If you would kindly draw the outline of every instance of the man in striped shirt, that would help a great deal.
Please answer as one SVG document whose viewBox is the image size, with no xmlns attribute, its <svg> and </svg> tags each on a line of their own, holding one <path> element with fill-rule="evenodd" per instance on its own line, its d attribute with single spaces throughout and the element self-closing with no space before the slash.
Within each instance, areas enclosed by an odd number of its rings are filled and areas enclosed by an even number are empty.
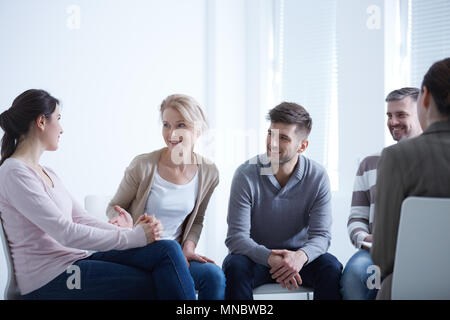
<svg viewBox="0 0 450 320">
<path fill-rule="evenodd" d="M 352 199 L 350 215 L 348 221 L 347 226 L 350 239 L 353 244 L 358 250 L 349 260 L 344 270 L 341 280 L 341 291 L 343 299 L 356 299 L 360 300 L 365 299 L 375 299 L 378 290 L 368 283 L 368 279 L 371 273 L 368 269 L 373 263 L 370 254 L 376 186 L 377 169 L 380 153 L 366 157 L 362 160 L 356 174 Z M 402 88 L 391 92 L 386 98 L 387 106 L 387 126 L 394 140 L 399 141 L 420 135 L 422 131 L 418 118 L 416 108 L 419 89 L 415 88 Z"/>
</svg>

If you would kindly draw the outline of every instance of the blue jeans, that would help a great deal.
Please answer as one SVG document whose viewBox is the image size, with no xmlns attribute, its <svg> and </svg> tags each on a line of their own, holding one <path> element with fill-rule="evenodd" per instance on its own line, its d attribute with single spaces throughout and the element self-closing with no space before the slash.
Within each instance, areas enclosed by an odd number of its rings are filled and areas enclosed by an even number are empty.
<svg viewBox="0 0 450 320">
<path fill-rule="evenodd" d="M 371 258 L 369 250 L 360 249 L 352 256 L 345 267 L 341 280 L 341 293 L 344 300 L 374 300 L 378 291 L 377 289 L 370 289 L 367 285 L 367 280 L 372 273 L 367 273 L 367 268 L 374 264 Z"/>
<path fill-rule="evenodd" d="M 177 242 L 169 240 L 160 240 L 143 247 L 125 250 L 114 250 L 103 252 L 97 252 L 86 258 L 72 263 L 79 267 L 79 276 L 81 288 L 68 289 L 68 283 L 73 274 L 64 272 L 42 287 L 22 297 L 26 299 L 81 299 L 85 300 L 92 299 L 146 299 L 195 300 L 194 284 L 186 263 L 180 246 Z"/>
<path fill-rule="evenodd" d="M 218 266 L 212 263 L 203 263 L 196 261 L 190 261 L 190 272 L 192 277 L 194 281 L 195 287 L 198 291 L 198 300 L 223 300 L 225 293 L 225 277 L 222 269 Z"/>
<path fill-rule="evenodd" d="M 229 254 L 225 259 L 223 263 L 223 268 L 226 279 L 226 289 L 225 298 L 228 300 L 253 300 L 253 289 L 263 284 L 276 282 L 276 280 L 271 278 L 270 267 L 256 263 L 246 256 L 242 255 Z M 337 300 L 341 299 L 339 288 L 339 283 L 342 270 L 342 264 L 331 254 L 325 253 L 303 267 L 299 273 L 303 281 L 302 285 L 314 288 L 314 300 Z"/>
</svg>

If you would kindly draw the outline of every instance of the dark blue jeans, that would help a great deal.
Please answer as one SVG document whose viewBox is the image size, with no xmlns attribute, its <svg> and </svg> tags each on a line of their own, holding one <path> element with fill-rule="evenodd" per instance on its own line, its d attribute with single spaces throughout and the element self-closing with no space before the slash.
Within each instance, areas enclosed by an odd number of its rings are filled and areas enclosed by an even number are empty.
<svg viewBox="0 0 450 320">
<path fill-rule="evenodd" d="M 224 259 L 223 268 L 226 279 L 226 283 L 225 300 L 253 300 L 253 289 L 263 284 L 276 282 L 276 280 L 271 278 L 270 268 L 256 263 L 246 256 L 230 254 Z M 303 267 L 299 273 L 303 281 L 302 285 L 306 287 L 312 287 L 314 291 L 314 300 L 336 300 L 341 299 L 339 285 L 342 269 L 342 264 L 331 254 L 325 253 Z"/>
<path fill-rule="evenodd" d="M 224 300 L 225 290 L 225 277 L 222 269 L 218 266 L 212 263 L 203 263 L 196 261 L 190 261 L 190 273 L 194 281 L 195 287 L 198 291 L 198 300 Z"/>
<path fill-rule="evenodd" d="M 72 274 L 64 272 L 44 286 L 22 297 L 26 299 L 121 299 L 146 299 L 195 300 L 194 284 L 180 246 L 177 242 L 169 240 L 161 240 L 143 247 L 126 250 L 114 250 L 103 252 L 97 252 L 84 259 L 76 261 L 73 265 L 78 266 L 80 271 L 80 289 L 75 288 L 69 289 L 68 283 Z"/>
</svg>

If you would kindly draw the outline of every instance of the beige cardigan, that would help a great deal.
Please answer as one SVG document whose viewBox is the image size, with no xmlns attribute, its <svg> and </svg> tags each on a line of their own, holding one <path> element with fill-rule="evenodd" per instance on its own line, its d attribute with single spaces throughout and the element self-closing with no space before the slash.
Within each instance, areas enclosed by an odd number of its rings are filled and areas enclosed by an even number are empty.
<svg viewBox="0 0 450 320">
<path fill-rule="evenodd" d="M 126 168 L 124 176 L 115 195 L 110 202 L 107 208 L 107 215 L 110 219 L 118 214 L 112 207 L 118 205 L 128 211 L 132 215 L 134 222 L 143 214 L 153 182 L 153 180 L 163 148 L 150 153 L 140 155 L 134 158 L 130 165 Z M 204 215 L 209 201 L 213 192 L 219 181 L 219 174 L 216 165 L 194 152 L 195 160 L 198 166 L 198 177 L 199 181 L 198 188 L 198 194 L 193 211 L 188 215 L 183 223 L 183 230 L 181 239 L 177 239 L 182 246 L 186 240 L 191 240 L 197 245 L 203 226 Z"/>
</svg>

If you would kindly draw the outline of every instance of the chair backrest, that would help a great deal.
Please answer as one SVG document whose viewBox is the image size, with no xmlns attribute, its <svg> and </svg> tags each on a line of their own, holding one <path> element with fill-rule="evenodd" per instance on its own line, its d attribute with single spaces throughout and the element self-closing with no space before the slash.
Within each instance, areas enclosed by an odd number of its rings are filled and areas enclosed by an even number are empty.
<svg viewBox="0 0 450 320">
<path fill-rule="evenodd" d="M 89 195 L 85 197 L 84 205 L 87 212 L 97 217 L 98 218 L 107 222 L 109 220 L 106 214 L 106 209 L 109 203 L 112 198 L 111 196 L 99 195 Z"/>
<path fill-rule="evenodd" d="M 14 267 L 9 246 L 8 240 L 4 231 L 3 222 L 0 215 L 0 236 L 2 244 L 5 259 L 7 268 L 7 280 L 5 289 L 4 294 L 4 298 L 8 300 L 17 300 L 21 298 L 20 292 L 17 285 L 15 277 Z"/>
<path fill-rule="evenodd" d="M 392 283 L 392 299 L 450 299 L 450 277 L 449 273 L 450 259 L 450 198 L 438 198 L 410 197 L 405 199 L 402 205 L 395 259 Z"/>
</svg>

